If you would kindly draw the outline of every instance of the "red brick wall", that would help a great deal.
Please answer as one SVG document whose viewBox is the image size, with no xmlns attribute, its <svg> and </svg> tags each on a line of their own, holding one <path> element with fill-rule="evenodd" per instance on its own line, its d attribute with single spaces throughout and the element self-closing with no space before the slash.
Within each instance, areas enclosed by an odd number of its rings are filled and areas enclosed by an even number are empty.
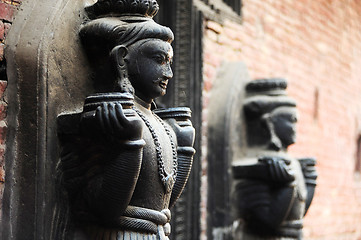
<svg viewBox="0 0 361 240">
<path fill-rule="evenodd" d="M 4 186 L 5 176 L 4 155 L 5 147 L 6 125 L 6 111 L 7 105 L 4 99 L 4 92 L 6 88 L 7 84 L 6 71 L 6 64 L 4 56 L 4 47 L 6 44 L 6 36 L 10 28 L 14 18 L 17 8 L 20 4 L 22 0 L 0 0 L 0 213 L 2 208 L 2 199 Z"/>
<path fill-rule="evenodd" d="M 248 66 L 251 78 L 270 77 L 283 77 L 289 80 L 288 93 L 297 100 L 300 117 L 298 128 L 298 143 L 290 148 L 290 153 L 294 156 L 317 156 L 319 176 L 317 191 L 312 205 L 305 219 L 305 239 L 350 240 L 361 240 L 361 178 L 354 173 L 357 138 L 361 131 L 361 2 L 357 0 L 305 0 L 301 1 L 283 0 L 274 1 L 266 0 L 243 0 L 243 24 L 227 21 L 221 24 L 207 20 L 204 44 L 204 127 L 207 122 L 207 101 L 218 69 L 222 61 L 243 61 Z"/>
</svg>

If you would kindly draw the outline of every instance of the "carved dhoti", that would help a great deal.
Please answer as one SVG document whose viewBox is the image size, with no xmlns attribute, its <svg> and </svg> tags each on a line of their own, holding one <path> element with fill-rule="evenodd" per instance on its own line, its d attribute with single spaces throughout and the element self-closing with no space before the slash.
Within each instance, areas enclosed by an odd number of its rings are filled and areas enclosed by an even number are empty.
<svg viewBox="0 0 361 240">
<path fill-rule="evenodd" d="M 271 234 L 267 235 L 259 235 L 258 236 L 256 232 L 251 232 L 247 231 L 244 227 L 244 223 L 242 223 L 236 222 L 235 235 L 234 240 L 296 240 L 303 239 L 302 229 L 303 227 L 303 221 L 302 219 L 300 220 L 294 220 L 286 221 L 276 230 Z M 262 228 L 262 224 L 258 227 Z"/>
<path fill-rule="evenodd" d="M 168 236 L 170 235 L 171 227 L 169 223 L 171 218 L 170 209 L 165 209 L 161 211 L 132 206 L 128 206 L 124 213 L 124 215 L 120 218 L 118 226 L 113 228 L 106 228 L 99 226 L 88 226 L 86 230 L 88 236 L 90 240 L 136 240 L 140 239 L 145 240 L 169 240 Z"/>
</svg>

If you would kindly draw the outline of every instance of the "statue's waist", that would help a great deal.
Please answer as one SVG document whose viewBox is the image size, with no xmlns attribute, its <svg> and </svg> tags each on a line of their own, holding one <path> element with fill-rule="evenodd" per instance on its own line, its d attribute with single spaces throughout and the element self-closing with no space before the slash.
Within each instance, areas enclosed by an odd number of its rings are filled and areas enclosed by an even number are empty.
<svg viewBox="0 0 361 240">
<path fill-rule="evenodd" d="M 289 237 L 298 239 L 301 235 L 302 236 L 303 221 L 302 219 L 300 220 L 284 221 L 278 229 L 277 232 L 279 236 L 285 237 Z"/>
<path fill-rule="evenodd" d="M 169 209 L 165 209 L 161 211 L 158 211 L 150 209 L 133 206 L 128 206 L 125 211 L 123 215 L 119 218 L 118 226 L 120 229 L 138 232 L 143 232 L 157 234 L 159 231 L 159 227 L 163 227 L 166 236 L 170 234 L 170 225 L 169 223 L 171 218 L 171 214 Z"/>
<path fill-rule="evenodd" d="M 116 240 L 124 237 L 124 239 L 138 239 L 140 238 L 150 240 L 169 240 L 168 236 L 170 235 L 171 228 L 169 223 L 171 217 L 169 209 L 165 209 L 161 211 L 158 211 L 150 209 L 132 206 L 128 206 L 123 215 L 119 218 L 118 222 L 114 223 L 111 227 L 107 226 L 95 225 L 89 225 L 84 228 L 85 234 L 87 235 L 87 239 L 93 240 L 98 239 L 103 239 Z"/>
<path fill-rule="evenodd" d="M 275 228 L 263 228 L 263 224 L 254 225 L 250 228 L 246 228 L 245 234 L 249 234 L 260 237 L 260 239 L 302 239 L 302 237 L 303 220 L 286 220 L 279 226 Z M 257 238 L 251 238 L 254 239 L 259 239 Z M 262 229 L 260 233 L 260 228 Z"/>
</svg>

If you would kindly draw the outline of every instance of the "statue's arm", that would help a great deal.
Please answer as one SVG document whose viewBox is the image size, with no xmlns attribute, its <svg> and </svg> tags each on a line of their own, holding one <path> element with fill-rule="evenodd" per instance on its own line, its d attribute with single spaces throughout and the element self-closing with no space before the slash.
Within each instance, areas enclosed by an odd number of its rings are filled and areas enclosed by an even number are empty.
<svg viewBox="0 0 361 240">
<path fill-rule="evenodd" d="M 177 120 L 173 118 L 164 119 L 166 123 L 170 125 L 174 132 L 176 136 L 177 140 L 177 161 L 178 163 L 176 181 L 172 191 L 170 203 L 169 208 L 173 207 L 175 203 L 180 196 L 184 189 L 188 180 L 193 162 L 193 157 L 196 151 L 193 147 L 195 135 L 195 130 L 192 125 L 191 121 L 189 119 Z"/>
<path fill-rule="evenodd" d="M 195 153 L 195 149 L 192 147 L 180 146 L 177 151 L 178 157 L 178 164 L 176 180 L 172 191 L 170 203 L 169 208 L 173 207 L 175 203 L 178 199 L 182 193 L 185 187 L 188 180 L 193 162 L 193 157 Z"/>
<path fill-rule="evenodd" d="M 96 127 L 99 129 L 91 129 L 96 132 L 93 138 L 103 146 L 102 154 L 98 155 L 89 155 L 85 161 L 92 161 L 92 158 L 101 158 L 96 161 L 101 165 L 102 172 L 88 182 L 85 189 L 87 201 L 91 210 L 105 222 L 116 224 L 119 218 L 123 213 L 130 201 L 137 182 L 140 171 L 142 160 L 142 153 L 145 142 L 142 138 L 142 125 L 141 120 L 137 114 L 131 109 L 123 110 L 120 104 L 114 104 L 104 104 L 97 108 L 94 120 L 84 119 L 84 125 Z M 88 123 L 93 120 L 93 124 Z"/>
<path fill-rule="evenodd" d="M 235 190 L 236 204 L 239 216 L 244 219 L 251 228 L 262 226 L 262 232 L 268 232 L 278 228 L 285 218 L 287 217 L 295 198 L 295 190 L 293 185 L 289 185 L 275 189 L 265 182 L 254 180 L 236 180 Z"/>
<path fill-rule="evenodd" d="M 306 214 L 310 206 L 313 199 L 317 182 L 316 180 L 318 176 L 315 165 L 316 165 L 316 159 L 312 158 L 301 158 L 297 160 L 300 162 L 307 189 L 307 196 L 305 210 L 305 214 Z"/>
<path fill-rule="evenodd" d="M 145 144 L 141 141 L 135 142 L 123 146 L 119 152 L 114 151 L 109 153 L 104 161 L 107 161 L 104 165 L 102 174 L 94 178 L 89 181 L 85 190 L 86 192 L 87 200 L 89 205 L 96 214 L 98 216 L 105 222 L 116 224 L 118 219 L 123 213 L 130 201 L 137 182 L 141 166 L 142 158 L 142 149 Z"/>
<path fill-rule="evenodd" d="M 251 226 L 257 226 L 261 225 L 265 227 L 265 231 L 277 228 L 287 216 L 292 206 L 295 196 L 295 187 L 293 183 L 294 179 L 295 179 L 293 173 L 284 159 L 272 157 L 268 158 L 261 158 L 259 163 L 255 165 L 243 166 L 233 166 L 233 171 L 235 179 L 235 188 L 236 204 L 238 207 L 240 217 L 244 218 Z"/>
</svg>

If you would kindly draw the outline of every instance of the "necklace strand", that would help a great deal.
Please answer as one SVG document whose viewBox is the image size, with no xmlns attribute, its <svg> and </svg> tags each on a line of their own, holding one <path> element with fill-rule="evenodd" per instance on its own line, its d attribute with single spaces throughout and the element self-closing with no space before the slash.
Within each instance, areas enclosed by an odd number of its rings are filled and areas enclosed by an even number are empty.
<svg viewBox="0 0 361 240">
<path fill-rule="evenodd" d="M 168 174 L 165 169 L 164 159 L 163 156 L 162 149 L 161 145 L 159 141 L 159 137 L 155 131 L 154 127 L 151 124 L 145 115 L 138 109 L 134 107 L 133 108 L 141 118 L 149 130 L 152 136 L 154 144 L 155 144 L 156 155 L 157 159 L 158 171 L 160 178 L 167 192 L 170 192 L 176 179 L 177 169 L 178 165 L 177 160 L 177 154 L 176 147 L 169 129 L 164 123 L 162 119 L 153 112 L 152 113 L 155 117 L 161 124 L 165 130 L 167 135 L 168 135 L 171 145 L 172 149 L 173 161 L 173 168 L 172 173 Z"/>
</svg>

